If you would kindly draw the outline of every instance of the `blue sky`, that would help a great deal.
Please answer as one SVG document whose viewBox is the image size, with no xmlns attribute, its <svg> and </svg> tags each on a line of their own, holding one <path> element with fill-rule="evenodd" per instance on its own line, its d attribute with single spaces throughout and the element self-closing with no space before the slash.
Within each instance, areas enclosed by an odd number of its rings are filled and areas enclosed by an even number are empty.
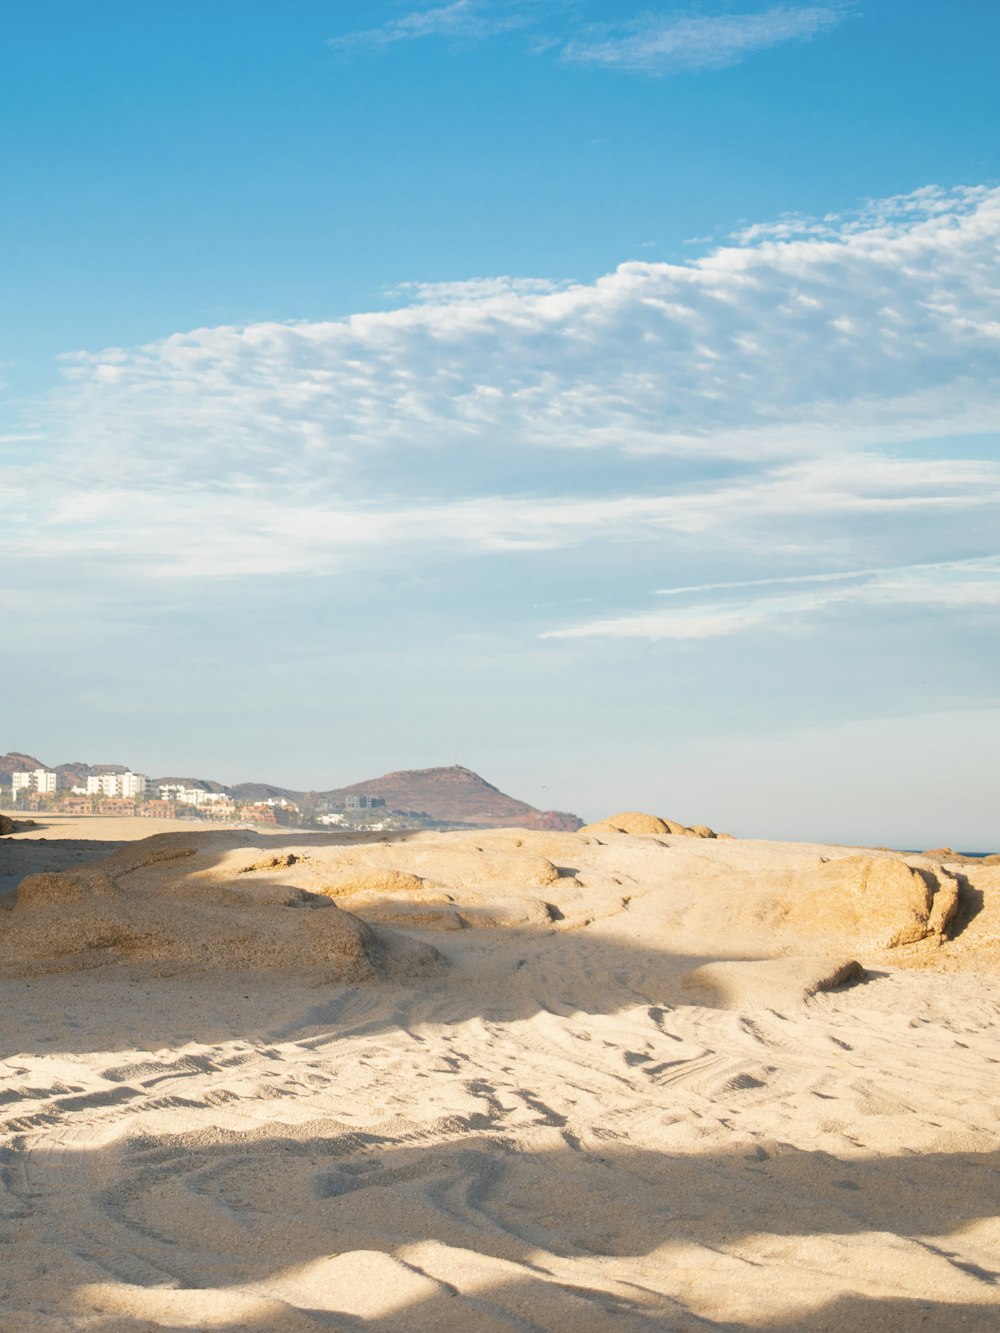
<svg viewBox="0 0 1000 1333">
<path fill-rule="evenodd" d="M 98 3 L 7 7 L 0 46 L 0 308 L 0 557 L 9 748 L 172 771 L 327 787 L 391 769 L 461 761 L 526 800 L 594 815 L 638 807 L 751 835 L 977 847 L 997 844 L 1000 336 L 997 6 L 895 3 L 681 4 L 549 0 Z"/>
</svg>

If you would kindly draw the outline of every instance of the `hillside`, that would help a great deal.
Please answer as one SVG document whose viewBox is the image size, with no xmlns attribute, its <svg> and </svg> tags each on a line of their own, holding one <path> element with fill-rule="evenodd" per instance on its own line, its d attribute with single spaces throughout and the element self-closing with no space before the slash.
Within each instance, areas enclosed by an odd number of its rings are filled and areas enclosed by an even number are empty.
<svg viewBox="0 0 1000 1333">
<path fill-rule="evenodd" d="M 226 785 L 204 778 L 156 777 L 153 785 L 178 782 L 208 791 L 225 792 L 237 800 L 288 799 L 306 810 L 342 803 L 350 793 L 384 799 L 388 811 L 425 816 L 444 824 L 494 828 L 515 826 L 538 830 L 575 831 L 583 823 L 576 815 L 561 811 L 541 811 L 523 801 L 507 795 L 467 768 L 455 766 L 392 772 L 381 777 L 322 792 L 302 792 L 261 782 Z M 80 784 L 91 772 L 124 771 L 124 766 L 108 764 L 93 766 L 80 762 L 55 766 L 56 770 Z M 33 757 L 14 752 L 0 757 L 0 773 L 8 778 L 12 772 L 48 766 Z"/>
<path fill-rule="evenodd" d="M 0 756 L 0 776 L 9 780 L 12 774 L 19 771 L 31 771 L 41 768 L 46 768 L 59 773 L 62 779 L 68 782 L 79 784 L 84 782 L 88 775 L 109 772 L 126 772 L 126 765 L 110 764 L 91 765 L 81 761 L 76 761 L 50 766 L 31 755 L 19 752 L 9 752 Z"/>
<path fill-rule="evenodd" d="M 403 813 L 422 814 L 443 822 L 483 827 L 519 826 L 532 829 L 574 831 L 581 826 L 581 821 L 573 814 L 557 811 L 541 811 L 500 791 L 471 770 L 457 766 L 393 772 L 381 777 L 322 793 L 323 797 L 332 802 L 341 802 L 350 793 L 385 799 L 387 809 Z"/>
<path fill-rule="evenodd" d="M 226 789 L 235 800 L 255 802 L 273 799 L 285 799 L 304 807 L 310 807 L 316 804 L 317 794 L 288 789 L 261 782 L 247 782 L 234 785 Z"/>
<path fill-rule="evenodd" d="M 0 774 L 9 780 L 12 773 L 19 771 L 30 771 L 44 766 L 40 761 L 31 756 L 18 752 L 10 752 L 0 757 Z"/>
<path fill-rule="evenodd" d="M 174 775 L 152 777 L 152 786 L 157 787 L 163 785 L 177 785 L 211 792 L 232 794 L 231 789 L 214 780 Z"/>
</svg>

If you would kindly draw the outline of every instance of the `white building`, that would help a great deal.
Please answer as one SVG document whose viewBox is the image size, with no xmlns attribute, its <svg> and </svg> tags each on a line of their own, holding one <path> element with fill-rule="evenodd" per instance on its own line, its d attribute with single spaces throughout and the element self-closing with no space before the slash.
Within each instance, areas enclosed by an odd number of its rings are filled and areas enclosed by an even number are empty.
<svg viewBox="0 0 1000 1333">
<path fill-rule="evenodd" d="M 110 797 L 134 798 L 146 795 L 150 781 L 145 775 L 129 772 L 123 773 L 109 773 L 87 776 L 86 794 Z"/>
<path fill-rule="evenodd" d="M 212 805 L 217 803 L 231 801 L 226 793 L 205 791 L 199 788 L 187 788 L 180 784 L 166 784 L 159 787 L 159 795 L 161 800 L 171 800 L 196 807 Z"/>
<path fill-rule="evenodd" d="M 12 774 L 12 795 L 15 799 L 21 791 L 34 792 L 45 794 L 55 793 L 59 786 L 59 774 L 40 768 L 30 772 L 16 772 Z"/>
</svg>

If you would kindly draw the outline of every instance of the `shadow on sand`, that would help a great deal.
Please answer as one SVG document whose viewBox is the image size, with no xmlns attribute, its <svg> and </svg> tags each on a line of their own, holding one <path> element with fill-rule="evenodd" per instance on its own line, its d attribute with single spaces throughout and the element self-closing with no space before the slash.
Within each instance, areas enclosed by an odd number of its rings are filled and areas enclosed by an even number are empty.
<svg viewBox="0 0 1000 1333">
<path fill-rule="evenodd" d="M 3 1239 L 25 1244 L 71 1246 L 88 1330 L 122 1333 L 192 1328 L 393 1333 L 614 1330 L 765 1329 L 786 1333 L 841 1329 L 920 1330 L 994 1329 L 1000 1321 L 1000 1264 L 974 1263 L 947 1240 L 1000 1214 L 1000 1154 L 966 1152 L 851 1159 L 777 1144 L 730 1152 L 670 1153 L 625 1146 L 611 1134 L 586 1147 L 557 1113 L 526 1089 L 522 1098 L 551 1145 L 542 1151 L 505 1137 L 502 1098 L 484 1077 L 467 1086 L 483 1106 L 393 1138 L 330 1120 L 282 1134 L 280 1101 L 261 1128 L 126 1138 L 81 1151 L 69 1136 L 54 1150 L 26 1137 L 9 1139 L 2 1156 Z M 406 1029 L 418 1040 L 422 1023 L 513 1022 L 543 1013 L 608 1015 L 641 1004 L 658 1023 L 673 1005 L 694 1003 L 679 986 L 682 973 L 708 960 L 554 927 L 463 932 L 461 959 L 411 988 L 379 981 L 347 987 L 274 973 L 160 976 L 132 965 L 6 981 L 3 1055 L 19 1050 L 18 1011 L 40 990 L 62 998 L 41 1053 L 107 1050 L 105 1020 L 89 1032 L 87 1006 L 110 1006 L 119 1015 L 115 1049 L 156 1051 L 183 1045 L 330 1041 Z M 969 1300 L 951 1303 L 896 1294 L 882 1298 L 838 1290 L 838 1256 L 848 1244 L 845 1273 L 863 1271 L 869 1237 L 907 1274 L 932 1265 L 964 1286 Z M 382 1316 L 359 1318 L 340 1292 L 352 1262 L 364 1274 L 418 1289 Z M 816 1296 L 789 1316 L 775 1313 L 776 1272 L 813 1263 L 809 1243 L 825 1247 L 815 1269 Z M 260 1308 L 196 1323 L 199 1292 L 245 1296 L 248 1286 L 261 1293 Z M 109 1104 L 143 1096 L 125 1065 L 105 1072 Z M 133 1308 L 91 1304 L 90 1285 L 104 1283 Z M 73 1122 L 73 1091 L 51 1103 L 52 1124 Z M 738 1318 L 708 1314 L 714 1294 L 743 1309 Z M 651 1098 L 656 1114 L 670 1114 L 669 1087 Z M 908 1280 L 891 1273 L 871 1282 L 897 1292 Z M 466 1261 L 480 1276 L 464 1283 L 454 1269 Z M 184 1319 L 171 1314 L 172 1300 L 187 1300 Z M 448 954 L 449 937 L 425 935 Z"/>
<path fill-rule="evenodd" d="M 456 1124 L 450 1141 L 387 1146 L 377 1135 L 317 1132 L 307 1139 L 273 1134 L 220 1134 L 212 1144 L 190 1136 L 147 1138 L 84 1153 L 33 1154 L 20 1225 L 29 1223 L 34 1199 L 60 1180 L 80 1201 L 67 1200 L 63 1221 L 78 1222 L 76 1259 L 93 1270 L 93 1281 L 119 1283 L 152 1296 L 181 1290 L 196 1302 L 198 1289 L 269 1291 L 295 1309 L 304 1329 L 374 1329 L 389 1333 L 439 1329 L 612 1329 L 765 1328 L 777 1330 L 994 1328 L 1000 1312 L 999 1272 L 958 1258 L 944 1237 L 996 1216 L 1000 1203 L 1000 1154 L 954 1153 L 844 1161 L 826 1153 L 798 1151 L 679 1155 L 608 1146 L 595 1153 L 567 1143 L 546 1152 L 505 1150 L 486 1124 Z M 901 1274 L 881 1274 L 885 1286 L 897 1287 L 924 1264 L 950 1265 L 967 1285 L 968 1303 L 831 1293 L 846 1240 L 872 1237 L 885 1244 Z M 338 1284 L 344 1284 L 353 1258 L 359 1277 L 421 1279 L 424 1293 L 383 1317 L 362 1319 L 338 1310 Z M 775 1276 L 795 1259 L 795 1245 L 814 1236 L 824 1248 L 806 1252 L 816 1271 L 817 1307 L 792 1319 L 768 1317 Z M 754 1313 L 715 1321 L 684 1302 L 692 1262 L 704 1265 L 703 1304 L 724 1293 L 723 1304 L 751 1304 Z M 473 1254 L 482 1274 L 470 1294 L 459 1292 L 457 1272 Z M 274 1308 L 266 1318 L 205 1324 L 211 1328 L 274 1328 Z M 165 1311 L 156 1327 L 174 1328 Z M 308 1269 L 310 1287 L 294 1289 Z"/>
</svg>

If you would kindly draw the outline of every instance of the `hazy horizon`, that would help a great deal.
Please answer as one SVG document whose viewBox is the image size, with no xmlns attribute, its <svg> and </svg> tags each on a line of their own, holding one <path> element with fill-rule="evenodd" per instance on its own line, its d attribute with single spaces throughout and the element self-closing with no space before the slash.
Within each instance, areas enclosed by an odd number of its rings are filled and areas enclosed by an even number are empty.
<svg viewBox="0 0 1000 1333">
<path fill-rule="evenodd" d="M 304 0 L 288 11 L 261 0 L 161 7 L 40 0 L 9 14 L 0 77 L 5 318 L 0 334 L 0 594 L 8 748 L 50 761 L 129 762 L 144 771 L 326 790 L 394 770 L 463 764 L 515 798 L 592 818 L 636 808 L 753 837 L 996 850 L 1000 663 L 1000 177 L 996 149 L 998 8 L 977 0 L 952 13 L 890 0 L 684 5 L 635 0 Z"/>
<path fill-rule="evenodd" d="M 741 812 L 733 808 L 733 822 L 715 824 L 718 832 L 731 832 L 739 837 L 853 845 L 886 845 L 878 804 L 874 804 L 864 835 L 851 836 L 850 830 L 838 829 L 838 818 L 834 810 L 802 816 L 802 826 L 789 828 L 786 815 L 756 797 L 748 811 Z M 283 782 L 265 774 L 220 777 L 219 772 L 196 772 L 189 763 L 166 768 L 135 763 L 123 766 L 152 778 L 181 777 L 217 782 L 226 787 L 248 784 L 261 784 L 298 792 L 335 790 L 381 777 L 387 773 L 444 768 L 450 765 L 429 763 L 406 770 L 391 768 L 374 772 L 338 774 L 335 780 L 322 779 L 307 784 L 293 778 Z M 578 815 L 586 822 L 594 822 L 625 809 L 624 802 L 614 807 L 596 806 L 583 811 L 560 802 L 548 784 L 535 783 L 535 790 L 547 799 L 533 799 L 520 790 L 509 789 L 485 773 L 476 774 L 507 796 L 526 801 L 543 810 L 555 810 Z M 928 830 L 910 824 L 913 836 L 897 838 L 890 844 L 898 850 L 922 851 L 939 846 L 950 846 L 956 851 L 988 854 L 997 850 L 997 844 L 962 844 L 947 838 L 937 841 L 925 835 L 936 827 L 947 833 L 944 820 L 938 820 Z M 123 761 L 113 759 L 41 759 L 50 767 L 78 763 L 96 767 L 121 765 Z M 671 807 L 657 805 L 657 812 L 670 818 L 672 811 L 693 823 L 699 817 L 694 809 L 674 809 L 685 803 L 678 798 Z M 22 753 L 37 758 L 30 749 L 15 747 L 7 753 Z M 971 823 L 952 822 L 952 828 L 973 827 Z M 718 808 L 725 808 L 726 801 L 717 801 Z"/>
</svg>

